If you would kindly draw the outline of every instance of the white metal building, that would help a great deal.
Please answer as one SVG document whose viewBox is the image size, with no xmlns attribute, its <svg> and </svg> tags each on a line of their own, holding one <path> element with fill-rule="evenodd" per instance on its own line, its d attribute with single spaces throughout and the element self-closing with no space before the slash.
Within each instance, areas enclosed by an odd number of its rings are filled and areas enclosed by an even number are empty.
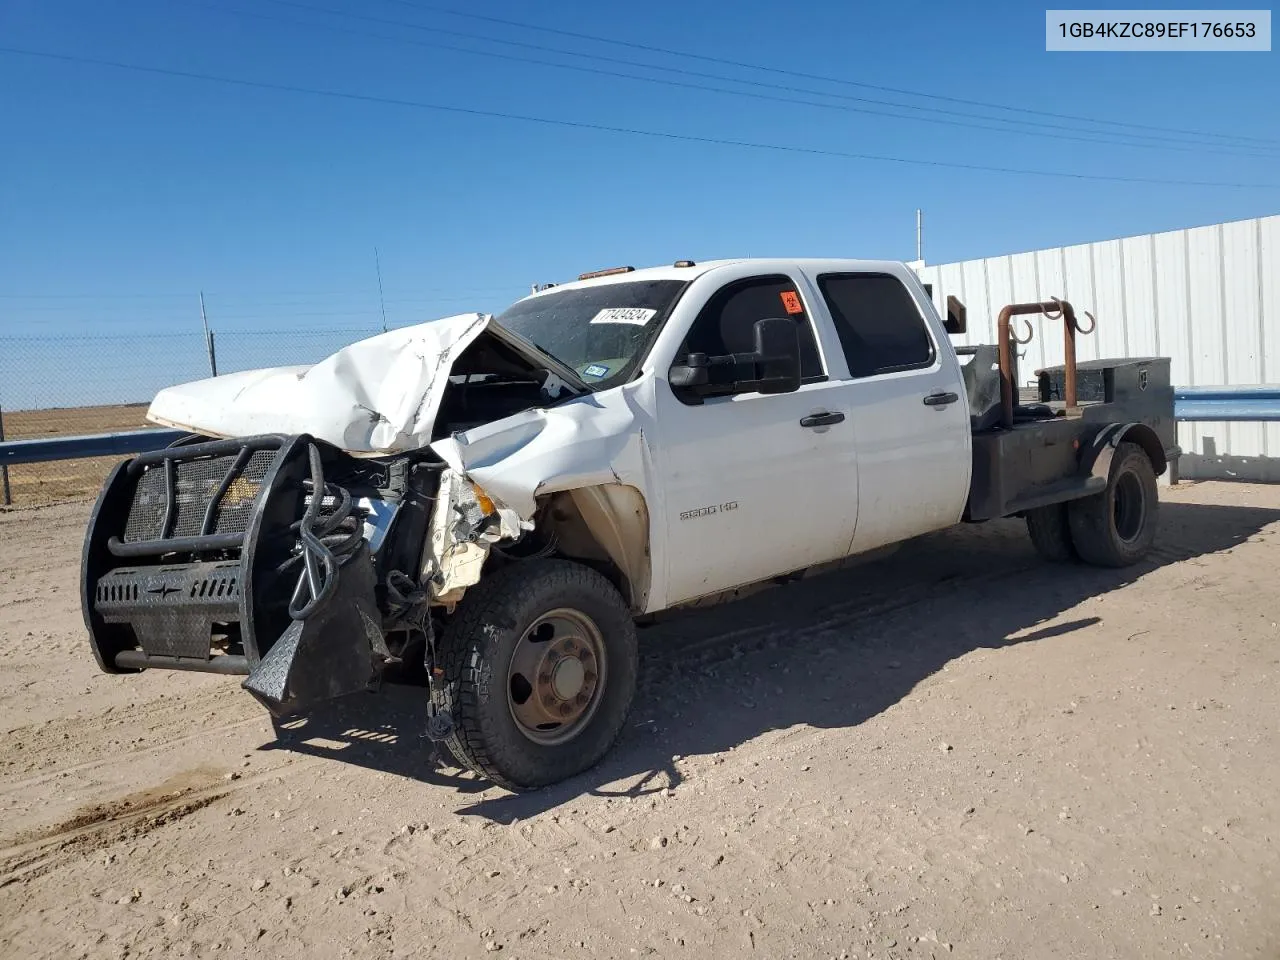
<svg viewBox="0 0 1280 960">
<path fill-rule="evenodd" d="M 916 267 L 942 310 L 948 294 L 957 296 L 967 307 L 969 331 L 956 342 L 996 343 L 995 318 L 1003 304 L 1060 297 L 1097 317 L 1095 333 L 1077 337 L 1077 355 L 1082 361 L 1103 356 L 1170 356 L 1176 386 L 1280 384 L 1280 215 L 1215 225 L 948 264 Z M 1228 477 L 1280 481 L 1280 423 L 1182 423 L 1179 432 L 1183 455 L 1179 473 L 1186 478 Z M 1024 371 L 1062 362 L 1061 325 L 1033 319 L 1035 339 L 1022 349 Z"/>
</svg>

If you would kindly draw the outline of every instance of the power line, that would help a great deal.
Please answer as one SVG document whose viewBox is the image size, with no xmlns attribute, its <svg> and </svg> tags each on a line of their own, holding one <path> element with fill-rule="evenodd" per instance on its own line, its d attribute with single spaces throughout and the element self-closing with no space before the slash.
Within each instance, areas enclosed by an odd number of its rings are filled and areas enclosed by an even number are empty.
<svg viewBox="0 0 1280 960">
<path fill-rule="evenodd" d="M 59 301 L 54 303 L 39 302 L 22 306 L 22 309 L 81 309 L 77 304 L 62 301 L 188 300 L 192 293 L 167 294 L 132 293 L 128 294 L 98 293 L 60 294 L 0 293 L 0 300 L 43 301 Z M 318 304 L 332 305 L 344 298 L 364 302 L 364 296 L 349 292 L 330 294 L 321 292 L 306 294 L 282 292 L 244 295 L 206 292 L 206 297 L 223 303 L 244 304 L 259 306 L 302 306 Z M 450 287 L 430 288 L 455 293 L 470 293 L 476 295 L 507 294 L 523 289 L 519 283 L 510 285 L 481 288 Z M 387 304 L 437 303 L 473 299 L 473 296 L 424 296 L 385 299 Z M 166 304 L 142 305 L 122 304 L 118 309 L 142 309 L 155 310 L 170 309 Z M 271 299 L 277 296 L 299 298 L 283 300 Z"/>
<path fill-rule="evenodd" d="M 907 96 L 1075 121 L 1189 135 L 1248 141 L 1256 143 L 1280 145 L 1280 140 L 1159 126 L 1066 114 L 932 93 L 785 69 L 657 46 L 550 27 L 540 24 L 517 21 L 408 0 L 387 0 L 411 8 L 564 36 L 577 39 L 626 47 L 664 55 L 682 57 L 729 66 Z"/>
<path fill-rule="evenodd" d="M 53 334 L 20 334 L 16 335 L 0 334 L 0 343 L 55 343 L 73 339 L 77 342 L 86 341 L 114 342 L 133 341 L 142 337 L 149 343 L 158 339 L 195 341 L 203 339 L 203 334 L 198 330 L 187 332 L 136 330 L 109 334 L 86 334 L 75 331 Z M 277 337 L 284 335 L 317 339 L 334 335 L 358 335 L 369 338 L 380 332 L 375 324 L 365 327 L 321 328 L 291 328 L 283 326 L 271 329 L 248 329 L 220 328 L 216 331 L 220 337 L 265 336 Z M 197 355 L 193 359 L 203 363 L 203 356 Z"/>
<path fill-rule="evenodd" d="M 1031 120 L 996 117 L 969 112 L 902 103 L 741 78 L 571 50 L 532 43 L 446 29 L 302 3 L 291 0 L 269 0 L 279 5 L 311 12 L 420 31 L 687 76 L 746 85 L 750 87 L 829 98 L 868 106 L 853 106 L 765 94 L 595 68 L 540 59 L 351 29 L 347 26 L 284 18 L 258 12 L 196 3 L 192 6 L 272 22 L 329 29 L 391 42 L 612 77 L 762 100 L 997 132 L 1101 144 L 1213 153 L 1262 159 L 1277 159 L 1273 155 L 1248 151 L 1279 149 L 1263 146 L 1215 143 L 1154 135 L 1089 129 Z M 876 106 L 986 122 L 976 123 L 872 109 Z M 1007 126 L 990 126 L 994 123 L 1046 128 L 1041 130 Z M 1045 130 L 1061 130 L 1069 133 L 1052 133 Z"/>
<path fill-rule="evenodd" d="M 504 112 L 301 86 L 141 65 L 102 59 L 0 46 L 1 53 L 106 67 L 150 74 L 220 83 L 244 87 L 411 108 L 574 129 L 589 130 L 681 142 L 734 147 L 772 152 L 904 165 L 1086 181 L 1160 185 L 1255 189 L 1280 189 L 1278 184 L 1148 178 L 963 163 L 956 161 L 901 157 L 882 154 L 859 153 L 812 147 L 702 136 Z"/>
<path fill-rule="evenodd" d="M 168 325 L 186 319 L 176 311 L 169 315 L 157 317 L 104 316 L 87 313 L 53 318 L 47 317 L 26 317 L 14 318 L 11 325 L 15 328 L 32 327 L 65 327 L 83 324 L 114 328 L 133 326 L 152 328 L 157 324 Z M 376 312 L 343 311 L 304 313 L 223 313 L 219 311 L 212 316 L 219 326 L 228 321 L 263 324 L 309 321 L 318 318 L 337 318 L 329 322 L 367 324 L 377 327 L 382 325 Z M 424 320 L 412 317 L 388 318 L 388 326 L 414 324 Z M 317 327 L 321 332 L 327 328 Z"/>
</svg>

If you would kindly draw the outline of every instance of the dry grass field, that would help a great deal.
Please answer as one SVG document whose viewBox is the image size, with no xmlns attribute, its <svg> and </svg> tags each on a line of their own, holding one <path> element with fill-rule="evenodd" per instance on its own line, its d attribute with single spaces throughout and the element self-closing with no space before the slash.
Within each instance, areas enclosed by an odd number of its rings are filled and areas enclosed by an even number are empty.
<svg viewBox="0 0 1280 960">
<path fill-rule="evenodd" d="M 14 466 L 8 469 L 11 499 L 14 506 L 25 507 L 94 497 L 112 466 L 119 460 L 116 456 Z M 3 415 L 4 437 L 11 440 L 57 436 L 68 436 L 136 429 L 149 426 L 145 419 L 147 403 L 138 404 L 14 411 L 5 411 Z"/>
</svg>

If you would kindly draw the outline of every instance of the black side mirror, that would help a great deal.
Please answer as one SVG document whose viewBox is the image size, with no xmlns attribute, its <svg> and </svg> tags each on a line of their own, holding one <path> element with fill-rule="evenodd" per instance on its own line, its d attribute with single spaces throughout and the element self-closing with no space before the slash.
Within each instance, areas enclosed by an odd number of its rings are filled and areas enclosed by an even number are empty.
<svg viewBox="0 0 1280 960">
<path fill-rule="evenodd" d="M 667 375 L 672 388 L 698 395 L 715 392 L 755 391 L 768 394 L 792 392 L 799 388 L 801 382 L 799 324 L 793 318 L 779 317 L 757 320 L 753 328 L 754 351 L 750 353 L 709 356 L 700 352 L 690 353 L 683 363 L 674 364 Z"/>
<path fill-rule="evenodd" d="M 784 317 L 760 319 L 754 326 L 754 344 L 757 369 L 754 388 L 762 393 L 781 393 L 797 391 L 801 384 L 799 323 L 795 319 Z"/>
<path fill-rule="evenodd" d="M 701 352 L 690 352 L 683 363 L 674 364 L 669 371 L 668 377 L 671 387 L 679 389 L 694 389 L 707 386 L 710 381 L 710 368 L 708 355 Z"/>
</svg>

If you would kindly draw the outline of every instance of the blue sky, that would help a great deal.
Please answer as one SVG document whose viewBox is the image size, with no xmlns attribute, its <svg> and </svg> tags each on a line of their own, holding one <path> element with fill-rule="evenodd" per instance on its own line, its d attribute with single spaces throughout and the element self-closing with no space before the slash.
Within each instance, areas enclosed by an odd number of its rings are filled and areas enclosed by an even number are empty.
<svg viewBox="0 0 1280 960">
<path fill-rule="evenodd" d="M 601 266 L 745 255 L 843 255 L 910 259 L 914 254 L 914 208 L 926 210 L 925 259 L 939 262 L 1275 213 L 1280 209 L 1280 186 L 1239 188 L 1059 179 L 695 143 L 343 99 L 0 53 L 0 336 L 111 336 L 198 331 L 197 291 L 203 290 L 217 331 L 370 329 L 380 324 L 373 250 L 379 248 L 388 320 L 396 325 L 469 309 L 497 310 L 538 281 L 562 280 Z M 0 46 L 259 82 L 691 136 L 953 163 L 1136 178 L 1280 184 L 1277 54 L 1049 54 L 1044 51 L 1044 6 L 814 3 L 790 8 L 754 0 L 617 5 L 568 0 L 529 5 L 503 0 L 91 0 L 9 0 L 0 11 Z M 1013 113 L 761 71 L 539 31 L 535 25 L 796 72 L 1093 119 L 1271 140 L 1270 145 L 1222 140 L 1211 153 L 1200 136 Z M 638 81 L 446 49 L 441 45 L 829 104 L 825 108 Z M 854 102 L 849 97 L 1064 126 L 1037 130 L 1109 142 L 1083 142 L 1017 134 L 998 121 Z M 502 44 L 502 40 L 721 76 L 716 80 Z M 850 106 L 913 114 L 901 119 L 848 111 Z M 516 26 L 449 13 L 449 9 L 530 24 Z M 925 122 L 920 117 L 1000 127 L 992 130 Z M 1158 149 L 1133 145 L 1135 135 L 1163 138 Z"/>
</svg>

